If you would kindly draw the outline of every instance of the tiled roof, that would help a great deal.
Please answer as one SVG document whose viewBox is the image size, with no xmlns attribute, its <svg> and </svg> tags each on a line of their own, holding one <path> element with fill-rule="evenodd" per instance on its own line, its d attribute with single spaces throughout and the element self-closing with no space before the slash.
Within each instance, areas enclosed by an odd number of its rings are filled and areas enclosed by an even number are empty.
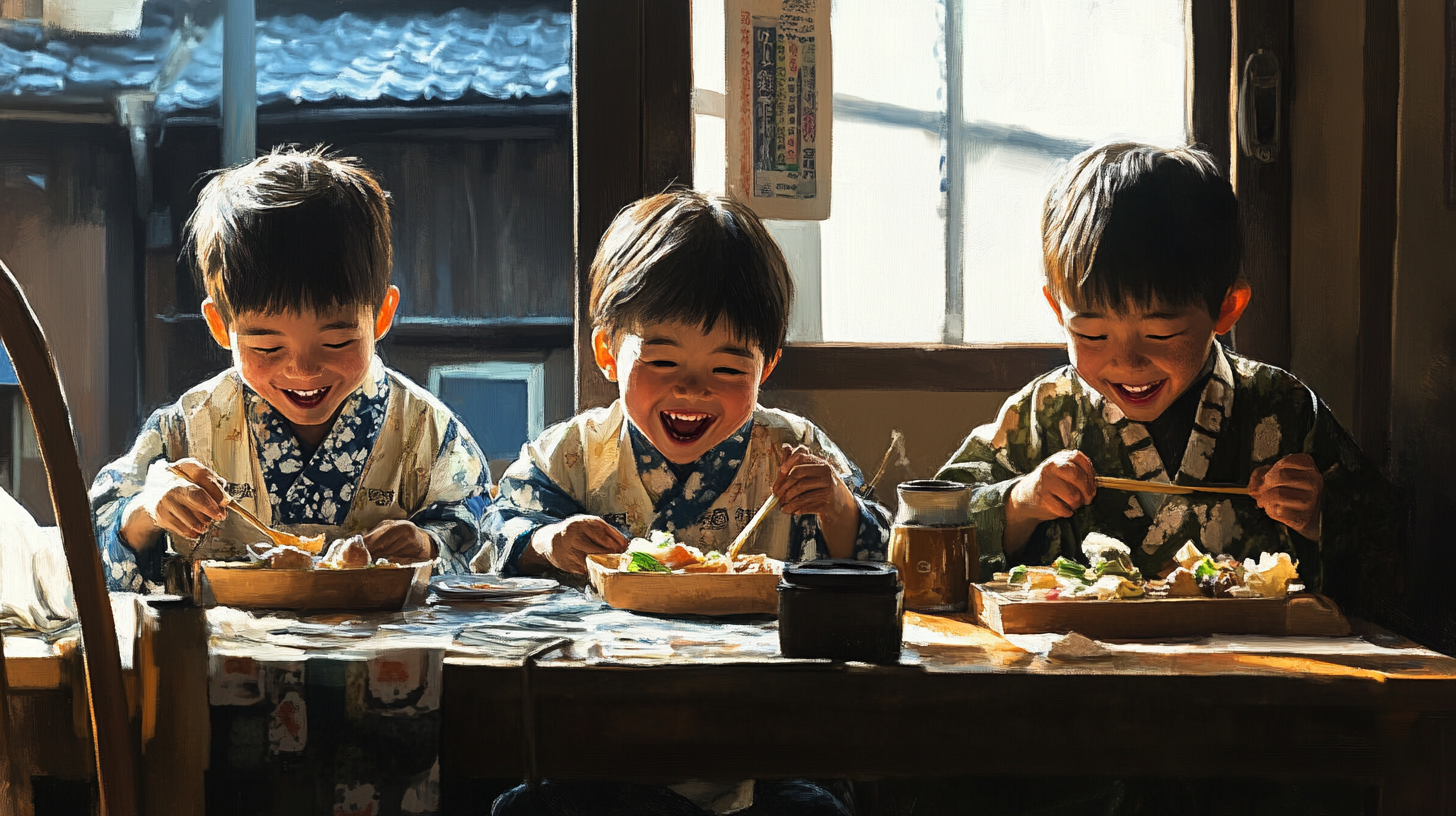
<svg viewBox="0 0 1456 816">
<path fill-rule="evenodd" d="M 259 20 L 256 47 L 258 104 L 343 101 L 370 102 L 402 102 L 513 99 L 570 94 L 570 14 L 549 12 L 489 13 L 458 9 L 444 13 L 367 17 L 348 12 L 322 20 L 299 14 Z M 157 107 L 163 114 L 216 107 L 221 89 L 222 29 L 220 20 L 192 50 L 190 59 L 171 86 L 158 95 Z"/>
<path fill-rule="evenodd" d="M 507 100 L 570 94 L 570 14 L 547 11 L 483 13 L 465 8 L 447 12 L 368 16 L 347 12 L 323 20 L 303 15 L 269 16 L 256 23 L 257 104 L 296 103 L 400 103 Z M 79 37 L 24 23 L 0 24 L 0 106 L 6 94 L 48 98 L 91 97 L 118 90 L 153 88 L 173 48 L 187 48 L 181 69 L 167 87 L 158 88 L 157 108 L 163 115 L 217 108 L 221 88 L 222 28 L 220 19 L 198 37 L 180 36 L 172 18 L 159 4 L 147 3 L 139 36 L 132 38 Z"/>
<path fill-rule="evenodd" d="M 165 10 L 149 4 L 145 9 L 141 28 L 136 38 L 69 37 L 34 24 L 12 23 L 0 27 L 0 95 L 51 97 L 64 96 L 90 96 L 117 90 L 148 88 L 157 77 L 173 35 L 173 20 Z"/>
</svg>

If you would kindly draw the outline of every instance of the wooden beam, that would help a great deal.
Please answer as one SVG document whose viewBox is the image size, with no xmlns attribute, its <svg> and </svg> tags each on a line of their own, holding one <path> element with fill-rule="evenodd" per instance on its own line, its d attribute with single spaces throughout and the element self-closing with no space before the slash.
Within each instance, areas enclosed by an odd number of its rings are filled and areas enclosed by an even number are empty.
<svg viewBox="0 0 1456 816">
<path fill-rule="evenodd" d="M 1447 209 L 1456 209 L 1456 0 L 1446 0 L 1445 17 L 1445 55 L 1446 59 L 1444 152 L 1445 158 L 1445 201 Z"/>
<path fill-rule="evenodd" d="M 795 344 L 786 347 L 778 365 L 764 387 L 785 390 L 888 390 L 960 392 L 975 391 L 1016 391 L 1043 373 L 1069 363 L 1064 345 L 1013 346 L 912 346 L 829 344 Z"/>
<path fill-rule="evenodd" d="M 576 0 L 573 5 L 573 125 L 575 156 L 576 338 L 577 410 L 611 403 L 617 389 L 603 378 L 592 360 L 589 269 L 602 235 L 620 209 L 673 183 L 692 185 L 690 3 L 686 0 Z"/>
<path fill-rule="evenodd" d="M 642 71 L 643 195 L 652 195 L 674 185 L 691 188 L 693 184 L 693 119 L 691 109 L 691 96 L 693 88 L 692 56 L 691 3 L 681 0 L 644 0 L 642 26 Z"/>
<path fill-rule="evenodd" d="M 1230 151 L 1230 102 L 1232 43 L 1232 6 L 1230 0 L 1191 0 L 1188 21 L 1188 129 L 1190 141 L 1204 148 L 1218 160 L 1225 173 L 1229 171 Z"/>
<path fill-rule="evenodd" d="M 1243 272 L 1253 290 L 1253 299 L 1235 331 L 1235 347 L 1245 355 L 1287 369 L 1291 358 L 1290 271 L 1292 178 L 1289 151 L 1290 98 L 1293 85 L 1291 45 L 1291 0 L 1233 0 L 1233 29 L 1234 78 L 1240 77 L 1248 57 L 1261 50 L 1278 60 L 1281 86 L 1277 113 L 1281 129 L 1277 155 L 1271 163 L 1244 155 L 1231 138 L 1234 155 L 1231 177 L 1239 199 L 1243 240 Z"/>
<path fill-rule="evenodd" d="M 1355 434 L 1362 449 L 1387 473 L 1389 467 L 1394 277 L 1397 222 L 1397 168 L 1400 73 L 1400 6 L 1387 0 L 1365 0 L 1363 101 L 1364 109 L 1359 235 L 1360 291 L 1357 342 L 1357 374 Z"/>
</svg>

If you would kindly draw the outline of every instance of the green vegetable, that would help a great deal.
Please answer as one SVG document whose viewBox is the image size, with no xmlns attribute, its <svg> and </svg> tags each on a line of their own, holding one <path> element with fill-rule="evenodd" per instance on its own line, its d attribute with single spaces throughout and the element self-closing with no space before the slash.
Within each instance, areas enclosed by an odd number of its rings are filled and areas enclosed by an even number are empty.
<svg viewBox="0 0 1456 816">
<path fill-rule="evenodd" d="M 1214 559 L 1208 555 L 1204 555 L 1200 561 L 1196 564 L 1193 571 L 1196 578 L 1202 578 L 1212 576 L 1216 576 L 1220 571 Z"/>
<path fill-rule="evenodd" d="M 1115 560 L 1103 561 L 1093 567 L 1094 572 L 1099 576 L 1110 574 L 1124 577 L 1135 582 L 1141 582 L 1143 578 L 1140 572 L 1125 555 L 1119 554 Z"/>
<path fill-rule="evenodd" d="M 1009 574 L 1008 583 L 1020 583 L 1026 580 L 1028 569 L 1026 565 L 1018 565 L 1013 567 Z"/>
<path fill-rule="evenodd" d="M 1062 557 L 1058 557 L 1053 565 L 1058 575 L 1082 581 L 1086 581 L 1086 568 L 1080 563 Z"/>
<path fill-rule="evenodd" d="M 652 531 L 649 536 L 650 542 L 660 549 L 670 547 L 676 544 L 675 536 L 670 531 Z"/>
<path fill-rule="evenodd" d="M 664 565 L 651 555 L 640 551 L 632 551 L 631 560 L 626 572 L 646 572 L 669 573 L 673 571 Z"/>
</svg>

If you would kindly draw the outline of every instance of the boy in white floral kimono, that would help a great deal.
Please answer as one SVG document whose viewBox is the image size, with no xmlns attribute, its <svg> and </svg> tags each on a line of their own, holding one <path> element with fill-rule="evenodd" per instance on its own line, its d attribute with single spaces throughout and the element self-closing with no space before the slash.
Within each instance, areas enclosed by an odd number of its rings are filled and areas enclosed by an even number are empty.
<svg viewBox="0 0 1456 816">
<path fill-rule="evenodd" d="M 1301 578 L 1356 614 L 1390 617 L 1398 584 L 1397 505 L 1387 482 L 1313 392 L 1289 373 L 1230 352 L 1214 338 L 1231 330 L 1252 297 L 1249 285 L 1238 277 L 1241 253 L 1237 201 L 1209 156 L 1197 150 L 1118 144 L 1091 150 L 1073 160 L 1047 198 L 1043 222 L 1046 297 L 1066 333 L 1071 365 L 1038 378 L 1005 403 L 997 420 L 974 430 L 939 476 L 969 483 L 986 573 L 1013 563 L 1049 563 L 1059 556 L 1080 560 L 1082 539 L 1094 531 L 1125 541 L 1144 575 L 1166 575 L 1179 548 L 1189 540 L 1206 552 L 1256 558 L 1263 552 L 1286 552 L 1298 560 Z M 1098 475 L 1176 484 L 1247 487 L 1249 496 L 1205 493 L 1170 495 L 1097 488 Z"/>
<path fill-rule="evenodd" d="M 606 378 L 619 384 L 619 400 L 547 429 L 502 476 L 499 498 L 487 513 L 486 528 L 503 575 L 559 570 L 581 575 L 587 554 L 625 551 L 630 539 L 659 529 L 705 551 L 724 551 L 769 496 L 779 495 L 779 511 L 766 519 L 744 550 L 795 561 L 826 557 L 884 559 L 889 523 L 884 508 L 856 493 L 862 482 L 859 472 L 818 428 L 803 418 L 757 405 L 758 388 L 774 369 L 786 332 L 793 287 L 781 252 L 756 217 L 740 205 L 690 192 L 671 192 L 640 201 L 619 215 L 604 237 L 591 269 L 594 359 Z"/>
<path fill-rule="evenodd" d="M 782 252 L 750 209 L 735 202 L 681 190 L 643 199 L 620 213 L 603 238 L 590 270 L 594 360 L 605 376 L 619 386 L 619 400 L 547 429 L 502 476 L 499 496 L 487 512 L 486 529 L 503 575 L 549 572 L 584 573 L 587 555 L 625 551 L 631 538 L 662 530 L 703 551 L 725 551 L 766 500 L 777 495 L 780 508 L 762 523 L 743 551 L 794 561 L 829 558 L 885 559 L 890 518 L 883 507 L 858 493 L 863 481 L 858 470 L 820 430 L 803 418 L 757 405 L 758 389 L 779 360 L 792 300 L 792 283 Z M 835 796 L 808 782 L 744 782 L 733 784 L 690 783 L 670 789 L 597 783 L 543 785 L 537 792 L 521 787 L 498 799 L 493 813 L 576 812 L 702 813 L 704 809 L 753 816 L 780 812 L 844 814 Z"/>
<path fill-rule="evenodd" d="M 189 391 L 148 420 L 130 451 L 101 471 L 90 491 L 98 538 L 111 590 L 142 591 L 160 588 L 167 552 L 185 559 L 245 557 L 245 547 L 262 536 L 224 508 L 229 499 L 270 525 L 303 533 L 362 534 L 371 555 L 406 562 L 434 560 L 438 571 L 464 571 L 479 548 L 479 520 L 489 496 L 489 476 L 483 456 L 465 428 L 435 397 L 382 363 L 373 350 L 391 326 L 400 296 L 389 283 L 392 261 L 387 193 L 356 162 L 313 151 L 281 150 L 215 176 L 203 191 L 188 226 L 188 244 L 207 296 L 201 307 L 214 340 L 232 353 L 234 366 Z"/>
</svg>

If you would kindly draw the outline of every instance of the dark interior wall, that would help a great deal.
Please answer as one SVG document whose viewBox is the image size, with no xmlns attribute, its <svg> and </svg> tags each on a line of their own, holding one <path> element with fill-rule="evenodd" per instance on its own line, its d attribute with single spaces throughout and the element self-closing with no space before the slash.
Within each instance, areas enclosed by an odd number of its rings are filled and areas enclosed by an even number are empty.
<svg viewBox="0 0 1456 816">
<path fill-rule="evenodd" d="M 48 338 L 70 407 L 83 471 L 88 478 L 130 441 L 135 407 L 134 283 L 134 181 L 130 150 L 120 129 L 111 126 L 61 125 L 11 121 L 0 124 L 0 256 L 21 284 Z M 39 519 L 51 519 L 47 482 L 38 458 L 21 461 L 21 499 Z"/>
<path fill-rule="evenodd" d="M 1456 506 L 1456 434 L 1449 415 L 1456 398 L 1456 215 L 1444 206 L 1445 0 L 1400 0 L 1401 45 L 1394 304 L 1389 471 L 1409 511 L 1407 604 L 1422 638 L 1447 652 L 1456 651 L 1456 607 L 1444 578 L 1450 545 L 1449 519 Z M 1347 427 L 1359 395 L 1357 355 L 1361 311 L 1359 245 L 1363 115 L 1367 107 L 1362 84 L 1366 0 L 1294 0 L 1297 87 L 1291 131 L 1294 177 L 1292 298 L 1295 373 L 1317 390 Z"/>
<path fill-rule="evenodd" d="M 1451 419 L 1456 400 L 1456 244 L 1456 213 L 1444 207 L 1445 25 L 1445 0 L 1402 0 L 1402 85 L 1400 108 L 1399 226 L 1396 251 L 1392 408 L 1392 463 L 1394 476 L 1411 508 L 1411 586 L 1416 612 L 1446 651 L 1456 650 L 1456 604 L 1447 577 L 1451 550 L 1451 521 L 1456 502 L 1456 427 Z"/>
<path fill-rule="evenodd" d="M 1357 334 L 1359 319 L 1359 231 L 1363 100 L 1361 59 L 1365 0 L 1293 0 L 1294 73 L 1298 85 L 1291 104 L 1290 153 L 1292 164 L 1291 262 L 1292 370 L 1322 397 L 1342 424 L 1351 429 L 1356 406 Z"/>
</svg>

